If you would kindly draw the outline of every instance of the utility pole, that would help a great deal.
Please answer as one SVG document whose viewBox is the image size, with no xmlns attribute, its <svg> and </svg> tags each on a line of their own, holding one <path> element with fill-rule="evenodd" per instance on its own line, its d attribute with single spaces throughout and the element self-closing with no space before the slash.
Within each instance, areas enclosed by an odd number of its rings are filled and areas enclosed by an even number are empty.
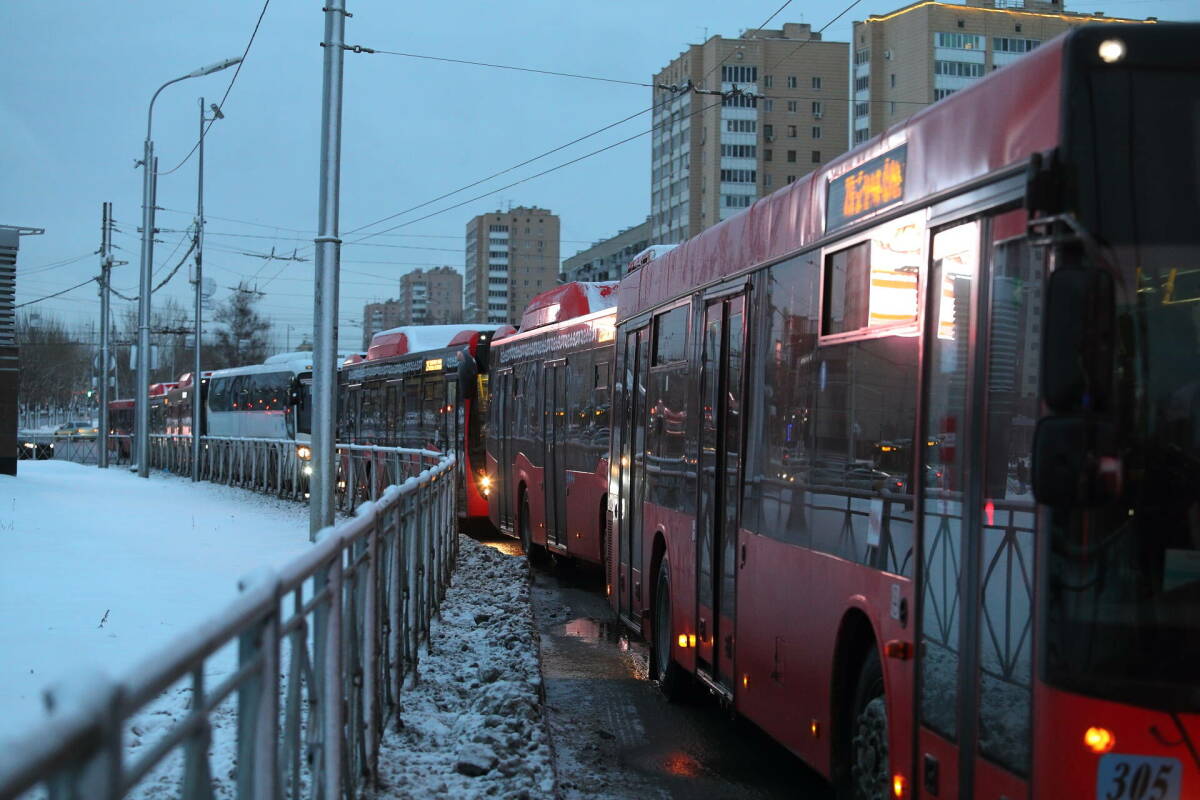
<svg viewBox="0 0 1200 800">
<path fill-rule="evenodd" d="M 100 444 L 98 456 L 98 466 L 103 469 L 108 467 L 108 437 L 110 429 L 109 410 L 109 374 L 110 352 L 109 332 L 110 294 L 109 288 L 111 275 L 112 259 L 110 251 L 112 222 L 110 201 L 102 204 L 102 238 L 100 252 L 101 279 L 99 288 L 101 304 L 100 327 L 99 382 L 99 416 Z"/>
<path fill-rule="evenodd" d="M 195 261 L 194 360 L 192 374 L 192 435 L 191 472 L 193 482 L 199 481 L 200 472 L 200 425 L 202 405 L 201 352 L 202 322 L 202 257 L 204 224 L 203 205 L 205 124 L 207 120 L 205 114 L 205 99 L 200 97 L 200 135 L 198 149 L 198 183 L 195 243 Z M 212 120 L 224 118 L 220 110 L 214 103 L 212 108 L 213 114 Z"/>
<path fill-rule="evenodd" d="M 314 540 L 318 531 L 334 522 L 335 461 L 336 437 L 337 325 L 340 257 L 339 218 L 340 160 L 345 18 L 345 0 L 328 0 L 325 9 L 323 100 L 318 234 L 315 241 L 314 320 L 313 356 L 312 473 L 310 480 L 310 538 Z"/>
</svg>

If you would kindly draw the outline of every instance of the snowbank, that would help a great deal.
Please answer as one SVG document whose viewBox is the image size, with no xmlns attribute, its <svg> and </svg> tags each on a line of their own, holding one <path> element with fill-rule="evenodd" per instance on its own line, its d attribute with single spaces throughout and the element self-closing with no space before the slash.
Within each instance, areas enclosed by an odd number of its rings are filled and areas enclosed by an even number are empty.
<svg viewBox="0 0 1200 800">
<path fill-rule="evenodd" d="M 555 785 L 551 755 L 543 717 L 541 676 L 530 601 L 528 572 L 524 558 L 509 556 L 460 536 L 460 553 L 454 578 L 421 659 L 417 681 L 402 695 L 402 731 L 389 733 L 380 752 L 381 790 L 374 795 L 377 800 L 433 797 L 479 797 L 526 798 L 553 797 Z"/>
</svg>

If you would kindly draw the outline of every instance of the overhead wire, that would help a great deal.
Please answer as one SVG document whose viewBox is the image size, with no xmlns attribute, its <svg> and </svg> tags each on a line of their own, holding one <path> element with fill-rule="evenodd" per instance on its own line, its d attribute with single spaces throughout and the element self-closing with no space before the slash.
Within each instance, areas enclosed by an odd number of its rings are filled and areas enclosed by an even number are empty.
<svg viewBox="0 0 1200 800">
<path fill-rule="evenodd" d="M 238 77 L 256 37 L 269 4 L 271 0 L 265 0 L 249 40 L 243 52 L 242 58 L 236 66 L 233 74 L 221 100 L 216 106 L 219 113 L 222 109 Z M 169 175 L 184 166 L 199 147 L 200 141 L 221 114 L 214 114 L 214 118 L 208 121 L 196 143 L 182 161 L 170 170 L 165 171 L 156 171 L 155 175 Z"/>
<path fill-rule="evenodd" d="M 652 84 L 641 82 L 580 74 L 475 61 L 469 60 L 377 49 L 362 48 L 363 52 L 375 54 L 385 54 L 410 58 L 477 66 L 547 75 L 634 86 L 652 88 Z"/>
</svg>

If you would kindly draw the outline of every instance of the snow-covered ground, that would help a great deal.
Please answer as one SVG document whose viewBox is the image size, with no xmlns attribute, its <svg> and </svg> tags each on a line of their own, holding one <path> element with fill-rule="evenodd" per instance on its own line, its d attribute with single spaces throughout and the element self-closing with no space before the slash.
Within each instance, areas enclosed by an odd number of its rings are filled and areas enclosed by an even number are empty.
<svg viewBox="0 0 1200 800">
<path fill-rule="evenodd" d="M 402 695 L 402 730 L 387 737 L 381 750 L 380 775 L 383 786 L 375 800 L 438 797 L 546 798 L 555 796 L 553 765 L 544 719 L 542 680 L 530 601 L 529 578 L 525 558 L 507 555 L 462 536 L 456 572 L 420 663 L 418 681 Z"/>
<path fill-rule="evenodd" d="M 17 477 L 0 476 L 0 695 L 0 743 L 20 735 L 45 717 L 41 697 L 42 688 L 74 672 L 94 668 L 116 677 L 226 605 L 236 595 L 238 578 L 259 567 L 282 565 L 309 546 L 307 508 L 242 490 L 157 474 L 142 481 L 123 468 L 99 469 L 56 460 L 20 462 Z"/>
<path fill-rule="evenodd" d="M 105 470 L 59 461 L 20 462 L 18 478 L 0 477 L 0 664 L 0 743 L 23 736 L 43 718 L 42 689 L 74 674 L 83 686 L 96 670 L 116 678 L 225 606 L 235 596 L 238 578 L 260 567 L 283 565 L 309 546 L 306 507 L 240 490 L 158 474 L 142 481 L 123 468 Z M 555 796 L 553 765 L 543 714 L 542 684 L 525 561 L 462 537 L 458 567 L 421 659 L 418 677 L 403 694 L 403 730 L 388 733 L 381 751 L 379 800 L 437 796 L 534 798 Z M 133 759 L 187 715 L 191 692 L 185 682 L 170 688 L 126 725 L 126 758 Z M 216 797 L 231 797 L 236 776 L 235 720 L 231 698 L 213 715 L 212 776 Z M 176 797 L 182 759 L 178 751 L 134 790 L 137 798 Z M 232 645 L 208 661 L 205 671 L 211 686 L 232 670 L 236 658 Z"/>
</svg>

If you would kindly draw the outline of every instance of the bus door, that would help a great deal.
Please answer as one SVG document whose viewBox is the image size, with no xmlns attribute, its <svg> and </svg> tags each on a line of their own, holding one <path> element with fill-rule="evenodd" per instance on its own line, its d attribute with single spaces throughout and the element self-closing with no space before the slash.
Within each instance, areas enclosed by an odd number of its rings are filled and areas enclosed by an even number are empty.
<svg viewBox="0 0 1200 800">
<path fill-rule="evenodd" d="M 920 499 L 922 554 L 919 590 L 919 707 L 918 768 L 922 796 L 990 800 L 1027 798 L 1030 742 L 1034 505 L 1019 468 L 1032 431 L 1028 422 L 1037 415 L 1035 387 L 1023 416 L 1018 407 L 1023 385 L 1036 387 L 1038 350 L 1029 347 L 1036 339 L 1039 279 L 1033 274 L 1024 244 L 1013 236 L 1024 229 L 1023 211 L 943 227 L 934 235 L 927 307 Z"/>
<path fill-rule="evenodd" d="M 545 449 L 543 463 L 544 467 L 542 484 L 545 503 L 546 543 L 551 546 L 565 548 L 567 544 L 567 536 L 565 528 L 565 501 L 564 448 L 566 444 L 566 359 L 557 359 L 545 362 L 544 379 L 544 422 L 543 441 Z"/>
<path fill-rule="evenodd" d="M 699 498 L 697 524 L 697 646 L 698 670 L 732 692 L 734 670 L 737 537 L 739 521 L 739 488 L 743 427 L 743 367 L 746 295 L 742 294 L 706 302 L 704 310 L 700 380 L 700 428 Z"/>
<path fill-rule="evenodd" d="M 620 409 L 623 421 L 620 426 L 618 563 L 617 576 L 618 610 L 634 628 L 641 630 L 640 613 L 644 605 L 641 589 L 643 549 L 642 508 L 645 495 L 646 394 L 646 376 L 649 354 L 649 326 L 626 333 L 619 375 L 621 384 Z"/>
<path fill-rule="evenodd" d="M 509 369 L 496 373 L 492 389 L 490 419 L 491 433 L 496 443 L 496 466 L 495 485 L 492 489 L 498 505 L 498 522 L 501 528 L 509 531 L 513 531 L 512 514 L 512 499 L 510 481 L 513 455 L 512 438 L 512 428 L 517 422 L 513 415 L 513 371 Z"/>
</svg>

